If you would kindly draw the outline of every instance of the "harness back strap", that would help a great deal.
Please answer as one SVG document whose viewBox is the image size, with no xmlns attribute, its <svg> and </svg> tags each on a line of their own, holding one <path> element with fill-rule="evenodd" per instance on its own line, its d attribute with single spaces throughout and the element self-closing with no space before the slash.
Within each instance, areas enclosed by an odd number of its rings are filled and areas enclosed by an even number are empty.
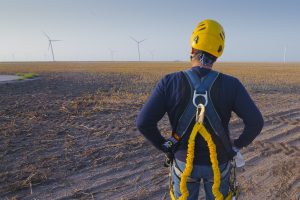
<svg viewBox="0 0 300 200">
<path fill-rule="evenodd" d="M 228 154 L 229 158 L 232 158 L 235 154 L 233 150 L 228 136 L 225 131 L 220 118 L 216 111 L 210 96 L 211 87 L 212 87 L 216 79 L 218 78 L 219 74 L 218 72 L 211 70 L 206 76 L 201 78 L 197 75 L 190 69 L 183 72 L 187 78 L 190 85 L 191 91 L 191 97 L 188 104 L 185 109 L 179 120 L 177 126 L 176 133 L 181 139 L 185 135 L 188 129 L 194 118 L 196 110 L 194 103 L 194 99 L 197 105 L 201 102 L 206 106 L 206 110 L 205 115 L 209 122 L 214 132 L 221 140 L 224 147 Z M 203 98 L 195 99 L 194 95 L 204 97 L 205 102 L 203 103 Z"/>
</svg>

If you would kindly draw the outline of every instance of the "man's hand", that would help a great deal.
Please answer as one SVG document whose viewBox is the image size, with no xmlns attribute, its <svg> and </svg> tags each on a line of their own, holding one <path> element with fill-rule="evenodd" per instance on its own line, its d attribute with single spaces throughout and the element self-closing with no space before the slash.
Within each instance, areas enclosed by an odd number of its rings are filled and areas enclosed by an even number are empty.
<svg viewBox="0 0 300 200">
<path fill-rule="evenodd" d="M 162 144 L 162 145 L 161 147 L 163 152 L 167 153 L 170 152 L 174 152 L 175 148 L 175 147 L 178 141 L 174 138 L 172 137 L 168 139 Z"/>
<path fill-rule="evenodd" d="M 173 160 L 174 158 L 174 152 L 176 145 L 178 141 L 174 138 L 172 137 L 170 138 L 163 143 L 161 147 L 163 152 L 166 154 L 165 166 L 169 166 Z"/>
<path fill-rule="evenodd" d="M 233 143 L 232 149 L 237 153 L 241 150 L 239 149 L 235 146 L 234 145 Z"/>
<path fill-rule="evenodd" d="M 245 165 L 245 161 L 241 153 L 240 152 L 240 151 L 237 147 L 233 146 L 233 150 L 237 153 L 236 154 L 234 157 L 235 162 L 237 167 L 239 168 L 244 166 Z"/>
</svg>

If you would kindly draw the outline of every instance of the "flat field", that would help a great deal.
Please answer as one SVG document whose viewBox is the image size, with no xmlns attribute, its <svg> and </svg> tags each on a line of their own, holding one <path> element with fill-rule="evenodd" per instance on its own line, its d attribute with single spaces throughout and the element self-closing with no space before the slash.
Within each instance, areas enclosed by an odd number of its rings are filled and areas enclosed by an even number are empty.
<svg viewBox="0 0 300 200">
<path fill-rule="evenodd" d="M 163 167 L 164 155 L 151 146 L 135 128 L 135 118 L 157 81 L 166 74 L 190 68 L 189 63 L 179 62 L 41 62 L 26 63 L 0 63 L 0 74 L 14 74 L 18 72 L 32 72 L 41 74 L 38 79 L 30 81 L 20 81 L 0 84 L 0 199 L 134 199 L 169 199 L 168 184 L 168 169 Z M 242 189 L 241 199 L 251 200 L 256 199 L 300 199 L 300 63 L 285 64 L 273 63 L 218 63 L 214 69 L 237 77 L 246 87 L 263 114 L 265 123 L 262 133 L 256 138 L 254 142 L 242 151 L 246 160 L 246 167 L 238 172 L 238 181 Z M 231 137 L 236 137 L 243 131 L 243 123 L 234 114 L 230 124 Z M 166 137 L 171 133 L 168 120 L 165 116 L 158 126 Z M 200 199 L 204 199 L 202 190 Z"/>
</svg>

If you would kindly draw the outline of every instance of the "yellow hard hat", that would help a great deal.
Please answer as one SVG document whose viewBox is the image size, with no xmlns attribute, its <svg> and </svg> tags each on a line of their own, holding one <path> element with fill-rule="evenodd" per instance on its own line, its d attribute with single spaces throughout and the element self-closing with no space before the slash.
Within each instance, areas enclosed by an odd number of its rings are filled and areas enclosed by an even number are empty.
<svg viewBox="0 0 300 200">
<path fill-rule="evenodd" d="M 191 46 L 194 49 L 204 51 L 216 57 L 220 57 L 222 55 L 224 48 L 225 38 L 225 34 L 222 26 L 216 21 L 210 19 L 206 19 L 206 20 L 201 21 L 197 26 L 193 32 L 190 40 Z"/>
</svg>

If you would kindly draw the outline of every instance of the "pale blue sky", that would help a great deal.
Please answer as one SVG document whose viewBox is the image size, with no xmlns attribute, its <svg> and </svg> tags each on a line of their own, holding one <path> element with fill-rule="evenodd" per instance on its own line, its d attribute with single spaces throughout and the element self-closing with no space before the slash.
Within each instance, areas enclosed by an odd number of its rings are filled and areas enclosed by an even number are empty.
<svg viewBox="0 0 300 200">
<path fill-rule="evenodd" d="M 147 38 L 141 45 L 141 60 L 152 60 L 151 51 L 155 60 L 161 61 L 188 60 L 190 47 L 189 40 L 191 33 L 198 22 L 207 18 L 215 19 L 223 25 L 226 35 L 225 51 L 220 61 L 266 61 L 283 62 L 284 45 L 287 47 L 286 60 L 292 62 L 300 61 L 300 27 L 299 23 L 300 17 L 300 0 L 254 0 L 250 1 L 242 0 L 188 0 L 182 1 L 166 0 L 39 0 L 0 0 L 0 61 L 23 60 L 27 61 L 34 60 L 51 60 L 47 39 L 43 34 L 43 30 L 53 39 L 59 39 L 64 40 L 53 44 L 57 61 L 68 60 L 111 60 L 110 48 L 115 51 L 114 60 L 138 60 L 137 46 L 128 36 L 132 36 L 139 40 Z"/>
</svg>

